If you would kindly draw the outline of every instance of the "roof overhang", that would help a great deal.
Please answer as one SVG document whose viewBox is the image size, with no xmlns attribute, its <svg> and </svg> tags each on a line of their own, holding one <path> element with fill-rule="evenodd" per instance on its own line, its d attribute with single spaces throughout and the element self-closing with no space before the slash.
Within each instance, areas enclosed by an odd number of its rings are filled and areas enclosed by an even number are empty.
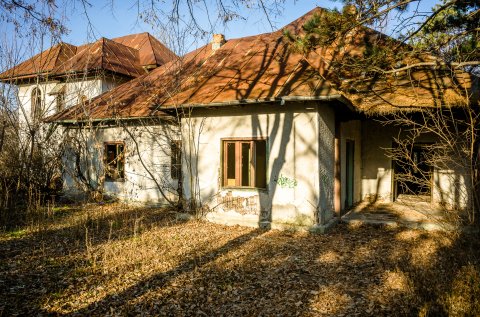
<svg viewBox="0 0 480 317">
<path fill-rule="evenodd" d="M 354 113 L 359 112 L 346 97 L 340 94 L 331 94 L 333 95 L 319 96 L 291 96 L 267 98 L 234 100 L 222 102 L 217 102 L 198 104 L 183 104 L 176 106 L 153 106 L 149 108 L 155 113 L 150 116 L 136 117 L 97 118 L 54 120 L 45 120 L 45 122 L 56 123 L 64 125 L 69 125 L 82 124 L 88 122 L 96 123 L 101 122 L 127 121 L 138 120 L 146 120 L 159 119 L 172 118 L 171 113 L 180 109 L 201 108 L 223 107 L 241 105 L 249 105 L 265 103 L 278 103 L 283 106 L 288 102 L 324 101 L 338 101 L 347 108 L 350 112 Z"/>
<path fill-rule="evenodd" d="M 338 101 L 345 105 L 350 111 L 356 112 L 357 110 L 350 101 L 344 96 L 340 94 L 331 94 L 333 95 L 311 96 L 290 96 L 254 99 L 247 99 L 233 100 L 221 102 L 202 103 L 188 104 L 182 104 L 177 106 L 173 105 L 165 106 L 153 106 L 149 108 L 153 110 L 164 111 L 179 109 L 184 108 L 197 108 L 204 107 L 202 108 L 219 107 L 241 105 L 264 103 L 272 103 L 279 102 L 282 106 L 287 102 L 312 101 Z"/>
</svg>

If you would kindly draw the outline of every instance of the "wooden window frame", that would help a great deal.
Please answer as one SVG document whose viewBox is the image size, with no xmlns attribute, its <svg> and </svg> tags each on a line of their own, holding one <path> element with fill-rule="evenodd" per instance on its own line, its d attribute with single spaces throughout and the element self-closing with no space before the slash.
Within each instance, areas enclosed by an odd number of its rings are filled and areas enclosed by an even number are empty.
<svg viewBox="0 0 480 317">
<path fill-rule="evenodd" d="M 262 189 L 266 190 L 268 187 L 267 168 L 268 170 L 268 140 L 264 137 L 260 137 L 240 138 L 234 137 L 236 138 L 221 138 L 221 163 L 222 169 L 221 173 L 222 177 L 221 182 L 223 188 L 235 188 L 258 189 Z M 257 142 L 259 141 L 264 141 L 265 143 L 265 176 L 265 187 L 259 187 L 255 184 L 257 177 L 256 173 L 258 173 L 256 160 Z M 250 183 L 248 186 L 242 185 L 242 163 L 241 150 L 242 144 L 249 144 L 252 152 L 251 158 L 249 163 L 250 179 Z M 229 142 L 235 144 L 235 185 L 227 185 L 228 178 L 227 175 L 227 156 L 228 158 L 227 150 Z"/>
<path fill-rule="evenodd" d="M 125 153 L 126 151 L 125 142 L 121 141 L 113 141 L 111 142 L 104 142 L 104 167 L 105 181 L 111 182 L 124 181 L 125 179 Z M 119 176 L 115 178 L 111 177 L 107 171 L 108 167 L 111 163 L 112 162 L 108 162 L 108 152 L 107 148 L 112 145 L 116 145 L 117 147 L 117 151 L 115 160 L 117 164 L 116 168 L 118 172 Z M 121 160 L 118 160 L 118 147 L 119 145 L 123 146 L 123 152 L 119 154 L 121 154 L 122 155 Z M 119 163 L 123 164 L 123 169 L 119 170 Z"/>
<path fill-rule="evenodd" d="M 180 179 L 181 177 L 182 155 L 182 141 L 180 140 L 172 140 L 170 144 L 170 148 L 171 152 L 170 155 L 171 159 L 170 168 L 170 173 L 171 179 L 176 180 Z"/>
</svg>

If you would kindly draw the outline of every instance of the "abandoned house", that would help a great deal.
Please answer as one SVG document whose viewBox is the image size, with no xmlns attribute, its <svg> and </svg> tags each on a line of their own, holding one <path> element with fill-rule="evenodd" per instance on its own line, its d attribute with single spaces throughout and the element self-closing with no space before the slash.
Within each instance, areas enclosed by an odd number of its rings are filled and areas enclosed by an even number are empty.
<svg viewBox="0 0 480 317">
<path fill-rule="evenodd" d="M 326 10 L 317 8 L 276 32 L 235 39 L 226 39 L 221 35 L 215 35 L 211 43 L 181 57 L 177 57 L 149 35 L 139 35 L 110 40 L 103 39 L 84 48 L 61 44 L 2 74 L 2 81 L 7 76 L 20 86 L 20 98 L 24 108 L 33 113 L 32 117 L 50 115 L 47 121 L 63 128 L 66 140 L 88 130 L 87 147 L 81 158 L 75 160 L 75 146 L 65 154 L 64 191 L 66 195 L 78 190 L 78 164 L 82 165 L 89 180 L 102 192 L 129 201 L 168 203 L 180 197 L 186 207 L 193 203 L 208 211 L 205 218 L 220 223 L 275 227 L 290 224 L 302 226 L 326 226 L 354 204 L 366 199 L 395 200 L 402 194 L 422 195 L 434 204 L 465 206 L 468 202 L 468 181 L 462 170 L 448 167 L 440 168 L 420 163 L 427 146 L 437 140 L 427 133 L 419 136 L 410 152 L 411 158 L 420 164 L 411 168 L 398 166 L 387 152 L 404 132 L 402 126 L 382 124 L 379 120 L 387 114 L 408 112 L 415 114 L 423 109 L 439 107 L 470 107 L 478 84 L 465 72 L 441 72 L 438 68 L 426 67 L 397 73 L 388 81 L 366 82 L 357 74 L 338 74 L 336 67 L 345 58 L 363 55 L 370 41 L 396 42 L 379 32 L 363 27 L 340 48 L 334 44 L 305 53 L 295 50 L 285 34 L 285 29 L 294 35 L 302 33 L 302 25 L 315 14 L 323 14 Z M 417 173 L 419 167 L 424 170 L 425 186 L 398 181 L 396 174 Z M 72 101 L 58 94 L 69 92 L 71 86 L 82 85 L 95 80 L 94 87 Z M 90 70 L 108 75 L 100 80 L 90 77 Z M 76 76 L 72 83 L 64 83 L 67 76 Z M 40 70 L 31 69 L 31 65 L 40 63 Z M 348 84 L 359 79 L 361 83 L 354 87 Z"/>
</svg>

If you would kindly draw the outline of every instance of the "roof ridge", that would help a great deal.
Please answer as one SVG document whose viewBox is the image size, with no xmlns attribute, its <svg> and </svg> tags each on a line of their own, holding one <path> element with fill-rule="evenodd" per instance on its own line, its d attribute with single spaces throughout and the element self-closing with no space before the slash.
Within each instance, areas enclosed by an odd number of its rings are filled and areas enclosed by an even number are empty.
<svg viewBox="0 0 480 317">
<path fill-rule="evenodd" d="M 130 50 L 134 51 L 139 52 L 139 49 L 134 48 L 130 46 L 126 45 L 122 43 L 120 43 L 112 39 L 107 38 L 103 38 L 107 41 L 105 42 L 112 43 L 114 45 L 118 45 L 123 47 L 129 50 Z"/>
<path fill-rule="evenodd" d="M 100 39 L 102 40 L 101 55 L 101 68 L 104 69 L 105 67 L 104 56 L 103 52 L 105 49 L 106 48 L 105 41 L 105 39 L 107 38 L 103 37 Z"/>
<path fill-rule="evenodd" d="M 134 54 L 134 58 L 138 61 L 138 65 L 136 65 L 136 64 L 132 59 L 128 58 L 129 63 L 135 68 L 137 68 L 137 66 L 140 66 L 141 68 L 140 59 L 140 53 L 139 49 L 136 49 L 127 45 L 125 45 L 109 39 L 110 42 L 114 45 L 120 46 L 130 51 Z M 113 50 L 113 53 L 117 58 L 119 61 L 119 57 L 115 53 Z"/>
<path fill-rule="evenodd" d="M 59 46 L 58 47 L 56 54 L 54 56 L 54 65 L 53 63 L 54 67 L 55 67 L 57 63 L 59 55 L 60 55 L 61 47 L 61 43 L 56 44 L 53 48 L 52 46 L 53 49 L 55 46 Z"/>
<path fill-rule="evenodd" d="M 155 61 L 157 65 L 160 65 L 160 61 L 157 58 L 157 54 L 155 54 L 155 50 L 153 46 L 151 38 L 152 38 L 152 35 L 150 33 L 146 32 L 145 32 L 147 35 L 147 39 L 150 46 L 151 47 L 154 58 Z"/>
<path fill-rule="evenodd" d="M 54 65 L 55 68 L 57 65 L 58 60 L 62 51 L 62 49 L 65 43 L 63 42 L 61 42 L 57 44 L 59 47 L 57 54 L 55 58 Z"/>
<path fill-rule="evenodd" d="M 145 31 L 143 32 L 128 34 L 124 35 L 115 37 L 110 40 L 116 41 L 114 40 L 117 39 L 118 39 L 130 36 L 133 36 L 141 34 L 150 34 L 149 32 Z"/>
</svg>

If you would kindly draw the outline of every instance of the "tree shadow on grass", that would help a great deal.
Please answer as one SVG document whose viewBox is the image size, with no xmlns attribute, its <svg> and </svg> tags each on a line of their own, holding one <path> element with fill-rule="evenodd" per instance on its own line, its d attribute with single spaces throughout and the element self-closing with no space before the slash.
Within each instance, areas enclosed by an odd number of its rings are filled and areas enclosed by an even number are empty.
<svg viewBox="0 0 480 317">
<path fill-rule="evenodd" d="M 89 252 L 104 243 L 131 239 L 155 228 L 168 227 L 178 225 L 186 220 L 176 220 L 175 214 L 165 209 L 141 208 L 124 208 L 118 207 L 114 211 L 110 207 L 86 206 L 94 210 L 78 209 L 48 221 L 38 226 L 38 230 L 31 232 L 25 229 L 4 233 L 0 240 L 0 315 L 25 314 L 40 310 L 41 303 L 46 296 L 59 293 L 66 289 L 75 278 L 91 274 L 90 263 Z"/>
<path fill-rule="evenodd" d="M 165 211 L 135 209 L 122 211 L 58 229 L 11 239 L 2 239 L 0 246 L 0 315 L 62 314 L 71 315 L 141 314 L 174 316 L 209 315 L 304 316 L 367 315 L 474 315 L 480 313 L 480 243 L 476 235 L 461 233 L 457 236 L 451 234 L 375 226 L 350 227 L 344 224 L 339 225 L 326 235 L 228 227 L 198 222 L 177 223 L 174 215 Z M 88 245 L 80 231 L 86 227 L 93 235 L 90 244 L 95 252 L 95 246 L 113 248 L 112 252 L 131 252 L 125 246 L 136 241 L 142 249 L 156 247 L 147 257 L 138 257 L 133 260 L 165 262 L 171 261 L 171 266 L 153 264 L 145 270 L 139 266 L 132 266 L 128 259 L 109 270 L 95 271 L 87 261 Z M 110 223 L 121 220 L 125 222 L 110 234 Z M 141 212 L 143 225 L 134 230 L 134 222 Z M 90 295 L 98 287 L 106 289 L 105 295 Z M 133 275 L 139 278 L 120 283 Z M 173 253 L 167 256 L 168 247 Z M 151 235 L 147 240 L 141 235 Z"/>
</svg>

